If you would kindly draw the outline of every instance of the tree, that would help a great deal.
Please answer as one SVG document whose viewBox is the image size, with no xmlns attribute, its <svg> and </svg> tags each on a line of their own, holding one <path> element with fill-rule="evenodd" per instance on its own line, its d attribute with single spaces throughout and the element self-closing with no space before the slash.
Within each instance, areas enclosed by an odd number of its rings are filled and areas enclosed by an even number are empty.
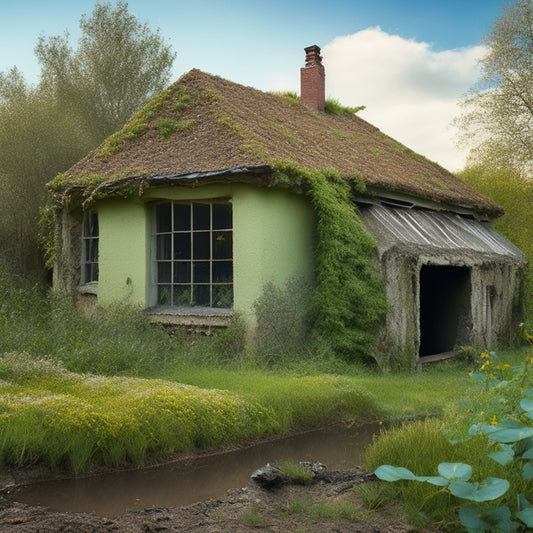
<svg viewBox="0 0 533 533">
<path fill-rule="evenodd" d="M 74 154 L 80 154 L 75 151 L 76 139 L 65 116 L 61 114 L 53 99 L 38 88 L 27 85 L 20 71 L 14 68 L 5 74 L 0 73 L 0 163 L 0 221 L 0 246 L 3 252 L 2 259 L 18 271 L 27 272 L 37 270 L 41 264 L 37 241 L 37 230 L 39 207 L 46 201 L 44 183 L 68 165 Z"/>
<path fill-rule="evenodd" d="M 82 35 L 75 50 L 70 46 L 67 33 L 61 37 L 39 38 L 35 51 L 41 65 L 41 78 L 36 86 L 29 85 L 16 67 L 0 75 L 0 217 L 0 259 L 7 260 L 17 271 L 25 273 L 41 266 L 37 235 L 39 209 L 45 202 L 45 184 L 58 173 L 67 169 L 108 136 L 116 131 L 154 94 L 164 89 L 169 80 L 170 71 L 175 55 L 157 32 L 153 32 L 129 13 L 127 3 L 119 1 L 114 9 L 108 4 L 96 4 L 91 17 L 82 16 L 80 23 Z"/>
<path fill-rule="evenodd" d="M 473 147 L 470 156 L 470 164 L 487 164 L 492 168 L 512 169 L 524 178 L 533 177 L 533 85 L 531 81 L 533 77 L 533 0 L 517 0 L 514 4 L 503 6 L 500 16 L 493 23 L 492 31 L 483 38 L 489 53 L 480 61 L 481 71 L 481 80 L 461 102 L 466 111 L 457 122 L 463 133 L 462 140 L 472 143 Z"/>
<path fill-rule="evenodd" d="M 94 145 L 121 128 L 134 112 L 140 109 L 150 96 L 161 91 L 168 85 L 170 70 L 175 57 L 170 46 L 165 45 L 158 31 L 152 33 L 147 24 L 140 24 L 134 15 L 128 13 L 128 3 L 119 1 L 114 9 L 108 4 L 96 4 L 91 17 L 83 15 L 80 22 L 82 33 L 76 51 L 70 47 L 68 32 L 62 37 L 39 38 L 35 51 L 42 68 L 42 85 L 52 90 L 63 107 L 79 121 L 78 126 L 89 132 Z"/>
</svg>

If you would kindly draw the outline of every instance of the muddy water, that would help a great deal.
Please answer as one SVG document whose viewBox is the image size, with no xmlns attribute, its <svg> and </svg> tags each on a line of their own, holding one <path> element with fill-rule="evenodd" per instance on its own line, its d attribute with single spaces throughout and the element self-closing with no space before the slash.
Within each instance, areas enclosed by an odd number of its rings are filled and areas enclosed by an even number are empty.
<svg viewBox="0 0 533 533">
<path fill-rule="evenodd" d="M 362 464 L 364 447 L 372 441 L 372 436 L 380 431 L 377 424 L 349 427 L 339 425 L 252 446 L 244 449 L 182 461 L 144 469 L 83 478 L 37 483 L 13 492 L 9 496 L 15 500 L 32 505 L 42 505 L 59 512 L 91 512 L 103 516 L 112 517 L 130 510 L 184 506 L 199 501 L 220 496 L 229 488 L 238 488 L 249 484 L 251 473 L 268 462 L 299 461 L 316 461 L 324 463 L 330 470 L 350 468 Z"/>
</svg>

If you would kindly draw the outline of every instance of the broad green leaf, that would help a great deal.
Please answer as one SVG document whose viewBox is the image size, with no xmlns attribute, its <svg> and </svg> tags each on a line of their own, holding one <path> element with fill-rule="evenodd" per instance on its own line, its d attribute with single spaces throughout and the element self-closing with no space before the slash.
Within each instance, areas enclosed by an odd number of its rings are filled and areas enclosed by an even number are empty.
<svg viewBox="0 0 533 533">
<path fill-rule="evenodd" d="M 489 435 L 489 439 L 498 442 L 509 443 L 516 442 L 529 437 L 533 436 L 533 427 L 521 426 L 523 427 L 517 427 L 509 428 L 497 431 Z"/>
<path fill-rule="evenodd" d="M 441 476 L 449 480 L 460 480 L 467 481 L 472 475 L 472 468 L 470 465 L 462 463 L 440 463 L 438 466 L 438 471 Z"/>
<path fill-rule="evenodd" d="M 529 412 L 533 411 L 533 399 L 531 398 L 523 398 L 520 403 L 520 405 L 524 411 L 528 411 Z"/>
<path fill-rule="evenodd" d="M 450 482 L 450 480 L 440 476 L 416 476 L 417 481 L 424 481 L 429 483 L 433 485 L 444 487 L 448 485 Z"/>
<path fill-rule="evenodd" d="M 382 465 L 375 470 L 374 474 L 380 479 L 386 481 L 411 480 L 417 480 L 416 476 L 409 470 L 403 467 L 396 467 L 389 465 Z"/>
<path fill-rule="evenodd" d="M 509 487 L 509 482 L 504 479 L 490 477 L 479 483 L 470 483 L 463 481 L 455 481 L 449 485 L 449 489 L 452 494 L 460 498 L 467 499 L 472 501 L 481 502 L 493 500 L 505 494 Z"/>
<path fill-rule="evenodd" d="M 512 447 L 503 443 L 499 443 L 503 451 L 495 452 L 488 454 L 488 456 L 502 465 L 506 465 L 513 460 L 515 454 Z"/>
<path fill-rule="evenodd" d="M 532 480 L 533 478 L 533 461 L 529 460 L 531 461 L 529 461 L 523 465 L 523 475 L 525 479 Z"/>
<path fill-rule="evenodd" d="M 462 524 L 467 528 L 469 532 L 483 532 L 490 529 L 492 526 L 481 517 L 485 514 L 483 509 L 476 505 L 468 505 L 460 508 L 459 511 L 459 517 Z"/>
<path fill-rule="evenodd" d="M 518 527 L 518 523 L 511 521 L 511 512 L 508 506 L 501 506 L 496 509 L 490 513 L 490 514 L 487 518 L 493 525 L 489 530 L 494 530 L 506 532 L 511 532 L 516 531 Z"/>
<path fill-rule="evenodd" d="M 522 459 L 533 459 L 533 448 L 530 448 L 524 452 L 521 456 Z"/>
<path fill-rule="evenodd" d="M 531 528 L 533 528 L 533 507 L 529 507 L 519 512 L 518 512 L 516 516 L 527 526 Z"/>
<path fill-rule="evenodd" d="M 468 433 L 470 435 L 478 435 L 479 433 L 486 434 L 494 433 L 495 432 L 499 430 L 498 426 L 488 425 L 482 423 L 478 423 L 473 425 L 469 428 Z"/>
<path fill-rule="evenodd" d="M 532 396 L 533 398 L 533 388 L 529 388 L 525 390 L 524 393 L 525 396 Z"/>
</svg>

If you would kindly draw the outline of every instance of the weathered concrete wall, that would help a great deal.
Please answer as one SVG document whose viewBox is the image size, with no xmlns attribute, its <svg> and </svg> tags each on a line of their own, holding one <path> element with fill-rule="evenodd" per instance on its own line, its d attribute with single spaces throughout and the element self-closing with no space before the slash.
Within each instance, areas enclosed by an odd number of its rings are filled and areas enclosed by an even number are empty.
<svg viewBox="0 0 533 533">
<path fill-rule="evenodd" d="M 56 243 L 57 249 L 57 255 L 54 267 L 53 276 L 53 286 L 55 290 L 69 294 L 75 294 L 80 283 L 81 275 L 80 265 L 82 245 L 82 221 L 83 217 L 81 209 L 77 209 L 71 210 L 66 207 L 58 215 L 56 221 L 56 235 L 60 241 Z"/>
<path fill-rule="evenodd" d="M 472 268 L 472 313 L 473 325 L 471 337 L 471 344 L 491 348 L 507 344 L 515 338 L 518 333 L 518 325 L 521 319 L 522 303 L 522 286 L 525 267 L 503 261 L 498 263 L 494 262 L 487 262 Z"/>
<path fill-rule="evenodd" d="M 381 254 L 381 267 L 386 280 L 386 289 L 388 308 L 385 330 L 382 334 L 380 347 L 388 353 L 392 364 L 397 360 L 404 363 L 410 360 L 417 363 L 420 346 L 420 272 L 423 265 L 460 266 L 470 268 L 470 303 L 467 330 L 458 332 L 457 345 L 472 345 L 484 349 L 489 349 L 508 344 L 518 332 L 518 326 L 521 316 L 521 293 L 524 265 L 505 258 L 486 257 L 466 251 L 462 255 L 456 252 L 439 250 L 427 251 L 392 248 Z"/>
</svg>

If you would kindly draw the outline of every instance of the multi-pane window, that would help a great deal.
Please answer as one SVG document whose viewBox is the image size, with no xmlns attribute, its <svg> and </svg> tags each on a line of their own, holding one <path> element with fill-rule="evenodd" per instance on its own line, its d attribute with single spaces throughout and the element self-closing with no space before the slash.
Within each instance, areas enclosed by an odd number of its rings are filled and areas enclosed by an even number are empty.
<svg viewBox="0 0 533 533">
<path fill-rule="evenodd" d="M 232 205 L 228 202 L 190 202 L 186 203 L 168 202 L 155 205 L 154 242 L 156 305 L 181 306 L 205 306 L 219 308 L 231 308 L 233 304 L 233 284 Z"/>
<path fill-rule="evenodd" d="M 83 219 L 82 248 L 82 283 L 98 282 L 98 246 L 99 237 L 98 216 L 96 211 L 85 211 Z"/>
</svg>

